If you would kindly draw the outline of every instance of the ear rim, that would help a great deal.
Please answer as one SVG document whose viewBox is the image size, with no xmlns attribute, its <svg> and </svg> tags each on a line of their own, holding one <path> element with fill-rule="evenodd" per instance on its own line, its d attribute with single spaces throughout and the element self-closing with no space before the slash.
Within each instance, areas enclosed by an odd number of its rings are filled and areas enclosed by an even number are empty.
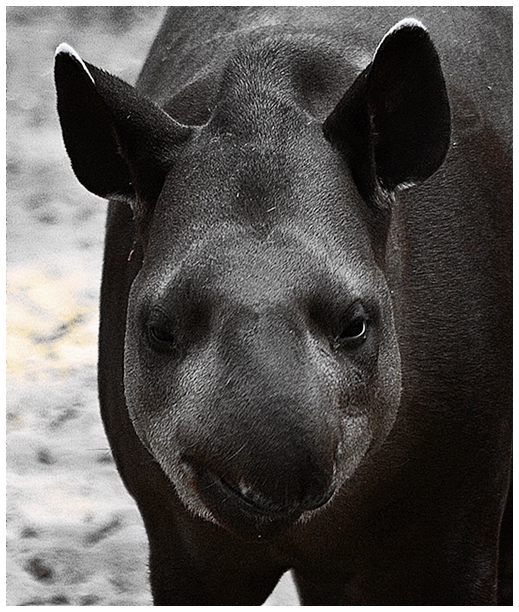
<svg viewBox="0 0 519 612">
<path fill-rule="evenodd" d="M 58 46 L 55 51 L 54 56 L 55 60 L 62 54 L 73 58 L 80 64 L 84 71 L 90 78 L 93 84 L 95 85 L 94 79 L 90 73 L 84 61 L 73 47 L 66 42 L 61 42 Z"/>
<path fill-rule="evenodd" d="M 414 18 L 405 18 L 394 25 L 382 38 L 376 49 L 371 62 L 358 76 L 323 124 L 323 131 L 326 138 L 346 158 L 358 189 L 364 199 L 380 208 L 387 209 L 393 203 L 396 193 L 426 180 L 442 165 L 450 145 L 451 123 L 450 108 L 447 90 L 439 56 L 426 28 L 420 21 Z M 439 107 L 443 118 L 444 127 L 438 152 L 434 161 L 422 172 L 416 175 L 411 175 L 397 181 L 387 180 L 380 176 L 380 164 L 377 164 L 377 132 L 373 115 L 370 106 L 376 73 L 386 52 L 387 46 L 398 42 L 398 37 L 410 35 L 421 39 L 430 61 L 435 64 L 436 83 L 440 86 L 438 93 L 441 103 Z M 380 161 L 380 148 L 378 154 Z"/>
</svg>

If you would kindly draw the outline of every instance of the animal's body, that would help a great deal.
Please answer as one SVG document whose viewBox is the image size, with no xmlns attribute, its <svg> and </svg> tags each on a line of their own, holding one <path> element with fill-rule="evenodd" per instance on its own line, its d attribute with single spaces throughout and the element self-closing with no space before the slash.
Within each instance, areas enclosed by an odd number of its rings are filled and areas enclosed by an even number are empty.
<svg viewBox="0 0 519 612">
<path fill-rule="evenodd" d="M 99 381 L 102 415 L 118 469 L 143 516 L 150 543 L 150 576 L 155 605 L 262 604 L 286 569 L 292 568 L 303 604 L 426 605 L 486 605 L 509 601 L 510 515 L 506 507 L 511 461 L 511 8 L 359 7 L 329 8 L 273 7 L 226 8 L 190 7 L 169 10 L 135 89 L 81 60 L 67 45 L 58 49 L 56 65 L 59 110 L 66 146 L 79 180 L 94 193 L 110 199 L 101 302 Z"/>
</svg>

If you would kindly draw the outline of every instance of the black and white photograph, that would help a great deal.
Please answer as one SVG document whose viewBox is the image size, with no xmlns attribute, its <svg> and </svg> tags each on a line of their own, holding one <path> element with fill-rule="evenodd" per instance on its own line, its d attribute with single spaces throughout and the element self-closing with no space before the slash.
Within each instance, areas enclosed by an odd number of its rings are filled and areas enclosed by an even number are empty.
<svg viewBox="0 0 519 612">
<path fill-rule="evenodd" d="M 8 606 L 512 606 L 512 172 L 513 8 L 509 6 L 6 6 L 6 602 Z"/>
</svg>

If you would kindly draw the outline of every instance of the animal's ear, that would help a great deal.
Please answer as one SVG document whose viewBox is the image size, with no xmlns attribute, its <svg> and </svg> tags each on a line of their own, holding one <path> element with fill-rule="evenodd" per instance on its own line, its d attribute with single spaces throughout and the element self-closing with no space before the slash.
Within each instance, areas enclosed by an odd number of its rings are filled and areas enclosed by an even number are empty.
<svg viewBox="0 0 519 612">
<path fill-rule="evenodd" d="M 191 129 L 177 123 L 156 104 L 141 95 L 130 85 L 104 71 L 84 62 L 72 48 L 63 43 L 57 48 L 55 60 L 55 77 L 58 111 L 65 145 L 77 178 L 88 190 L 101 197 L 129 199 L 137 218 L 146 215 L 146 209 L 153 206 L 162 188 L 165 176 L 172 163 L 175 153 L 190 136 Z"/>
<path fill-rule="evenodd" d="M 346 156 L 359 191 L 366 200 L 381 204 L 397 190 L 425 180 L 439 168 L 445 157 L 450 142 L 450 114 L 448 97 L 438 55 L 425 27 L 415 19 L 405 19 L 393 27 L 381 41 L 370 64 L 359 76 L 323 125 L 325 135 Z"/>
</svg>

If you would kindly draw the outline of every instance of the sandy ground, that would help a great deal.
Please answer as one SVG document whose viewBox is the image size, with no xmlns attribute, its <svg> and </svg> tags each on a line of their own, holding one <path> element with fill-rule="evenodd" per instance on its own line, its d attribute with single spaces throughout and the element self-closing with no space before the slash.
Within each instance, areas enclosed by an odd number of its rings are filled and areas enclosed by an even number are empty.
<svg viewBox="0 0 519 612">
<path fill-rule="evenodd" d="M 163 8 L 93 7 L 7 7 L 7 493 L 7 605 L 151 605 L 147 577 L 147 549 L 145 533 L 135 505 L 117 475 L 99 416 L 96 385 L 96 339 L 98 320 L 98 300 L 106 203 L 86 192 L 74 179 L 65 155 L 55 111 L 52 66 L 55 46 L 66 40 L 88 60 L 133 83 L 162 17 Z M 293 584 L 286 576 L 268 601 L 269 605 L 293 605 L 297 603 Z"/>
</svg>

